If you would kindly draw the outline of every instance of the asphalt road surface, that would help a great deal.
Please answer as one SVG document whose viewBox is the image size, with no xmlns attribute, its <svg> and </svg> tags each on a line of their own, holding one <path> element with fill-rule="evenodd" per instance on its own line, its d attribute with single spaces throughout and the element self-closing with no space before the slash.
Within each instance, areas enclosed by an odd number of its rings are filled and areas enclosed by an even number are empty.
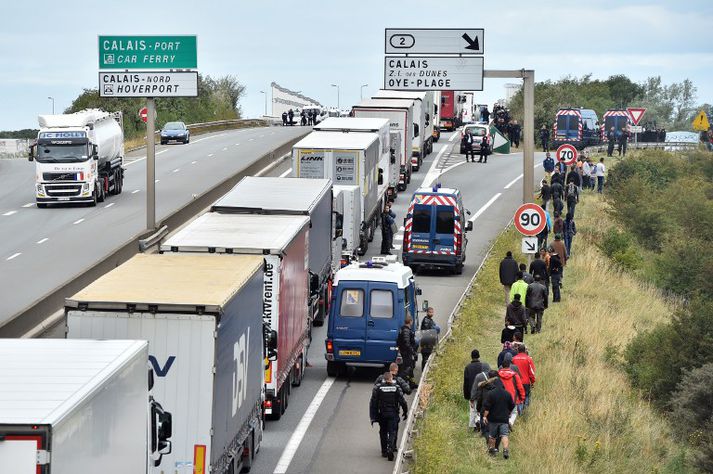
<svg viewBox="0 0 713 474">
<path fill-rule="evenodd" d="M 127 155 L 127 160 L 124 189 L 122 195 L 109 197 L 95 208 L 75 205 L 53 206 L 47 209 L 36 209 L 34 197 L 34 164 L 24 160 L 0 160 L 0 326 L 13 315 L 24 309 L 68 280 L 81 273 L 145 229 L 145 149 Z M 187 145 L 157 146 L 156 171 L 156 220 L 164 218 L 219 182 L 247 167 L 267 152 L 304 132 L 302 127 L 272 127 L 225 131 L 197 136 Z"/>
<path fill-rule="evenodd" d="M 394 465 L 380 456 L 378 425 L 370 426 L 368 408 L 373 382 L 381 371 L 376 369 L 360 368 L 350 370 L 346 376 L 335 379 L 327 377 L 324 355 L 326 326 L 314 329 L 309 358 L 312 367 L 307 370 L 301 386 L 292 392 L 287 411 L 279 421 L 267 423 L 262 447 L 251 473 L 390 473 Z M 522 154 L 492 155 L 487 164 L 465 163 L 463 156 L 458 154 L 458 132 L 443 135 L 419 172 L 415 174 L 407 191 L 400 194 L 392 209 L 397 215 L 396 223 L 402 223 L 411 195 L 426 180 L 428 186 L 433 178 L 445 187 L 457 187 L 463 191 L 464 206 L 472 212 L 470 217 L 474 222 L 474 231 L 468 233 L 467 259 L 462 276 L 443 271 L 420 272 L 415 279 L 423 291 L 423 296 L 435 309 L 437 323 L 444 329 L 448 317 L 486 253 L 491 242 L 511 219 L 522 198 Z M 380 234 L 369 246 L 368 256 L 377 255 L 380 249 Z M 537 153 L 535 176 L 541 179 L 543 154 Z M 402 227 L 394 241 L 398 253 L 403 236 Z"/>
</svg>

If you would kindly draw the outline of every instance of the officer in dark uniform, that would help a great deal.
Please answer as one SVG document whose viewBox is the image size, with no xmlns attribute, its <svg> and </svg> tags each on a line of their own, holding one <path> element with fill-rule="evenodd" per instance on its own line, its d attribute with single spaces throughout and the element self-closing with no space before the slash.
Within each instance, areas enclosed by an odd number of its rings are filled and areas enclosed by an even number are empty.
<svg viewBox="0 0 713 474">
<path fill-rule="evenodd" d="M 613 125 L 607 133 L 608 146 L 607 149 L 607 155 L 608 157 L 612 157 L 614 149 L 617 139 L 617 135 L 614 128 Z"/>
<path fill-rule="evenodd" d="M 283 126 L 287 126 L 287 116 L 288 118 L 287 112 L 283 112 L 282 114 L 282 118 Z"/>
<path fill-rule="evenodd" d="M 420 344 L 421 350 L 422 367 L 421 370 L 423 371 L 427 361 L 431 354 L 437 341 L 437 338 L 427 340 L 424 335 L 424 331 L 435 330 L 436 335 L 440 333 L 440 326 L 433 320 L 434 312 L 434 308 L 428 306 L 426 315 L 421 322 L 421 326 L 422 336 Z"/>
<path fill-rule="evenodd" d="M 370 404 L 370 417 L 372 425 L 377 421 L 380 427 L 379 431 L 382 457 L 386 457 L 389 461 L 393 461 L 398 433 L 399 415 L 399 405 L 403 413 L 403 420 L 407 418 L 408 407 L 401 389 L 394 381 L 391 372 L 385 372 L 383 376 L 383 382 L 376 385 L 373 389 Z"/>
<path fill-rule="evenodd" d="M 414 379 L 414 373 L 417 345 L 415 341 L 415 335 L 411 327 L 413 321 L 411 317 L 407 316 L 399 332 L 397 339 L 397 346 L 402 358 L 399 375 L 410 383 L 412 389 L 418 386 Z"/>
<path fill-rule="evenodd" d="M 289 109 L 288 114 L 289 125 L 291 126 L 294 125 L 294 120 L 293 122 L 294 115 L 294 111 L 291 109 Z"/>
</svg>

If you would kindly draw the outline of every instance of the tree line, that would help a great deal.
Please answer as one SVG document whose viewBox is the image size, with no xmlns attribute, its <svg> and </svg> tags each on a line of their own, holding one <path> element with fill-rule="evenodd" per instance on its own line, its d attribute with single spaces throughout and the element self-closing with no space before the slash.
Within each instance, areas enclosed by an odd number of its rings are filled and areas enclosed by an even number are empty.
<svg viewBox="0 0 713 474">
<path fill-rule="evenodd" d="M 696 104 L 697 87 L 688 79 L 678 83 L 664 84 L 660 76 L 649 77 L 642 83 L 633 82 L 626 75 L 614 75 L 605 80 L 593 79 L 590 73 L 580 78 L 568 76 L 556 81 L 549 80 L 535 84 L 535 125 L 537 130 L 544 125 L 551 129 L 558 109 L 564 107 L 581 107 L 595 110 L 600 119 L 608 109 L 622 109 L 628 107 L 645 107 L 647 111 L 640 125 L 647 125 L 672 131 L 691 130 L 691 122 L 699 110 L 711 111 L 711 104 Z M 510 100 L 509 106 L 514 117 L 521 122 L 523 115 L 523 92 L 521 88 Z"/>
</svg>

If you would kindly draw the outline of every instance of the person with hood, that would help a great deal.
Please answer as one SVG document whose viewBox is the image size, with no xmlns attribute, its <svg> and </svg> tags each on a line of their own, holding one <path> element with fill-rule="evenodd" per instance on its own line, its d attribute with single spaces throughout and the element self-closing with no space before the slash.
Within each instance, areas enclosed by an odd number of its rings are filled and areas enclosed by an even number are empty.
<svg viewBox="0 0 713 474">
<path fill-rule="evenodd" d="M 477 429 L 479 420 L 477 407 L 474 402 L 473 393 L 476 377 L 481 373 L 487 373 L 490 369 L 490 365 L 479 360 L 480 355 L 478 349 L 473 349 L 471 352 L 471 362 L 464 368 L 463 385 L 463 395 L 465 399 L 470 401 L 469 428 Z"/>
<path fill-rule="evenodd" d="M 380 427 L 379 431 L 382 457 L 386 457 L 389 461 L 393 461 L 396 447 L 399 419 L 399 406 L 403 413 L 403 419 L 407 420 L 408 407 L 402 391 L 394 381 L 391 372 L 385 372 L 383 375 L 384 381 L 373 388 L 369 406 L 371 424 L 378 422 Z"/>
<path fill-rule="evenodd" d="M 565 218 L 564 227 L 563 234 L 564 232 L 564 240 L 568 258 L 571 256 L 571 247 L 573 239 L 577 232 L 576 225 L 573 214 L 568 213 Z"/>
<path fill-rule="evenodd" d="M 566 267 L 567 261 L 567 255 L 566 248 L 562 239 L 561 233 L 557 233 L 555 236 L 555 241 L 551 245 L 552 247 L 559 256 L 563 267 Z"/>
<path fill-rule="evenodd" d="M 505 357 L 508 353 L 513 356 L 517 354 L 515 347 L 522 342 L 523 337 L 521 332 L 515 332 L 513 335 L 513 341 L 506 341 L 503 343 L 503 347 L 497 358 L 497 366 L 501 367 Z"/>
<path fill-rule="evenodd" d="M 531 389 L 536 380 L 535 375 L 535 367 L 534 362 L 527 352 L 527 348 L 523 345 L 518 347 L 518 354 L 513 358 L 511 367 L 517 367 L 519 370 L 519 374 L 523 383 L 523 387 L 526 393 L 524 404 L 524 408 L 529 407 Z"/>
<path fill-rule="evenodd" d="M 505 390 L 512 396 L 512 400 L 518 408 L 518 412 L 520 407 L 524 402 L 526 396 L 520 376 L 511 367 L 511 362 L 512 358 L 506 358 L 503 361 L 502 367 L 498 370 L 498 374 Z M 514 417 L 511 415 L 511 426 L 514 421 Z"/>
<path fill-rule="evenodd" d="M 503 286 L 505 293 L 505 305 L 509 304 L 510 300 L 510 292 L 512 284 L 517 280 L 518 264 L 514 259 L 511 251 L 508 251 L 504 259 L 500 262 L 499 271 L 499 275 L 500 281 Z"/>
<path fill-rule="evenodd" d="M 553 298 L 552 302 L 561 302 L 561 296 L 560 292 L 563 269 L 562 261 L 558 252 L 553 249 L 550 253 L 550 259 L 549 268 L 552 287 Z"/>
<path fill-rule="evenodd" d="M 553 172 L 555 168 L 555 164 L 554 160 L 551 155 L 550 152 L 547 152 L 545 157 L 543 161 L 543 168 L 545 172 L 550 176 Z"/>
<path fill-rule="evenodd" d="M 561 213 L 557 211 L 555 211 L 554 215 L 553 228 L 553 232 L 556 234 L 561 234 L 563 230 L 564 226 L 564 222 L 562 218 L 561 217 Z"/>
<path fill-rule="evenodd" d="M 389 371 L 393 375 L 393 379 L 398 387 L 399 386 L 405 395 L 409 395 L 412 391 L 410 385 L 402 378 L 398 374 L 398 364 L 392 362 L 389 366 Z M 376 385 L 385 382 L 383 374 L 380 374 L 374 383 Z"/>
<path fill-rule="evenodd" d="M 505 326 L 506 326 L 501 335 L 501 343 L 511 340 L 512 336 L 515 332 L 519 332 L 524 335 L 527 329 L 527 315 L 524 307 L 521 301 L 520 294 L 515 294 L 512 302 L 506 307 Z"/>
<path fill-rule="evenodd" d="M 548 308 L 548 288 L 543 284 L 541 275 L 537 274 L 535 276 L 535 281 L 528 286 L 526 297 L 526 306 L 528 310 L 529 320 L 532 335 L 533 334 L 541 332 L 543 313 L 544 315 L 544 310 Z"/>
<path fill-rule="evenodd" d="M 543 151 L 547 152 L 549 150 L 548 146 L 549 142 L 549 135 L 550 137 L 549 131 L 546 126 L 547 125 L 543 125 L 540 130 L 540 138 L 542 146 Z"/>
<path fill-rule="evenodd" d="M 487 426 L 488 430 L 488 441 L 489 453 L 493 456 L 497 455 L 498 451 L 496 444 L 497 440 L 500 439 L 503 447 L 503 458 L 509 459 L 509 431 L 510 427 L 509 422 L 510 415 L 515 408 L 515 404 L 512 398 L 500 381 L 499 373 L 496 372 L 493 377 L 490 377 L 494 371 L 488 373 L 489 377 L 483 384 L 482 393 L 484 394 L 483 407 L 483 424 Z"/>
<path fill-rule="evenodd" d="M 512 284 L 510 292 L 510 302 L 513 301 L 516 294 L 520 294 L 520 300 L 521 302 L 525 300 L 526 293 L 528 284 L 523 280 L 523 273 L 518 270 L 517 274 L 517 281 Z"/>
<path fill-rule="evenodd" d="M 476 426 L 473 431 L 477 432 L 480 429 L 481 435 L 485 438 L 487 446 L 488 440 L 488 431 L 487 424 L 483 422 L 483 407 L 484 401 L 490 391 L 496 388 L 496 384 L 500 384 L 496 370 L 485 370 L 478 373 L 473 384 L 470 397 L 471 407 L 474 407 L 477 420 Z"/>
<path fill-rule="evenodd" d="M 397 337 L 397 346 L 402 359 L 402 363 L 399 369 L 400 376 L 407 381 L 414 390 L 418 385 L 414 380 L 414 372 L 417 345 L 415 341 L 415 335 L 411 327 L 413 321 L 411 317 L 407 316 L 402 327 L 401 327 Z"/>
<path fill-rule="evenodd" d="M 436 334 L 440 334 L 441 327 L 433 320 L 434 308 L 428 306 L 426 314 L 421 323 L 420 329 L 422 332 L 431 330 L 435 330 Z M 421 353 L 422 366 L 421 370 L 423 371 L 427 361 L 433 350 L 434 346 L 425 344 L 422 336 L 420 345 Z M 435 342 L 437 342 L 436 338 Z"/>
</svg>

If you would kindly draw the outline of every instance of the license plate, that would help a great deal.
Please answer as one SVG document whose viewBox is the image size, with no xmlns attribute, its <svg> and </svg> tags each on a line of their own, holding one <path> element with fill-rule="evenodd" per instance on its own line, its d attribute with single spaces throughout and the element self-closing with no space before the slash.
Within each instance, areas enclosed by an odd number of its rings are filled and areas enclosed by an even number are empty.
<svg viewBox="0 0 713 474">
<path fill-rule="evenodd" d="M 61 201 L 68 201 L 71 199 L 68 197 L 59 197 L 58 199 Z"/>
<path fill-rule="evenodd" d="M 360 356 L 361 354 L 361 352 L 357 350 L 340 350 L 339 353 L 340 356 Z"/>
<path fill-rule="evenodd" d="M 428 248 L 428 246 L 426 245 L 420 245 L 414 244 L 412 247 L 416 249 L 420 249 L 427 250 Z"/>
</svg>

